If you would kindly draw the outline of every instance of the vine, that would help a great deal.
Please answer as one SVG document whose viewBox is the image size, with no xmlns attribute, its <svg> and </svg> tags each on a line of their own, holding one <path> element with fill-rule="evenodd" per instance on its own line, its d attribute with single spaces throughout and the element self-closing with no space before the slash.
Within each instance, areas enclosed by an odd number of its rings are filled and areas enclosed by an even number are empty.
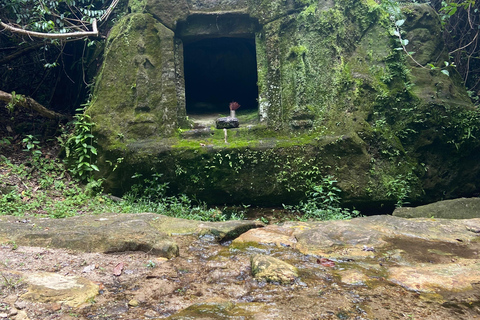
<svg viewBox="0 0 480 320">
<path fill-rule="evenodd" d="M 409 44 L 409 40 L 404 37 L 405 31 L 401 29 L 405 22 L 405 20 L 401 11 L 400 5 L 398 1 L 388 0 L 382 0 L 382 6 L 390 15 L 390 19 L 393 24 L 393 30 L 391 31 L 392 35 L 396 37 L 399 46 L 393 50 L 402 51 L 420 68 L 435 70 L 436 69 L 441 69 L 440 71 L 447 76 L 451 76 L 447 68 L 450 67 L 456 67 L 455 63 L 444 61 L 444 67 L 440 68 L 431 63 L 424 65 L 418 62 L 413 56 L 416 53 L 407 49 L 407 45 Z"/>
</svg>

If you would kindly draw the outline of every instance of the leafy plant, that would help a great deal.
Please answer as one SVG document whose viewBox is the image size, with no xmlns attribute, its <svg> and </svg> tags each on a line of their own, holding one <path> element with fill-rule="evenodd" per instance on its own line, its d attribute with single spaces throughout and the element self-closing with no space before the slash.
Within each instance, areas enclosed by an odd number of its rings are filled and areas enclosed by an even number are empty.
<svg viewBox="0 0 480 320">
<path fill-rule="evenodd" d="M 84 181 L 88 179 L 94 171 L 100 171 L 95 163 L 95 156 L 97 155 L 97 151 L 94 146 L 95 140 L 91 130 L 95 124 L 91 121 L 91 117 L 83 111 L 85 109 L 76 109 L 77 113 L 74 117 L 73 126 L 74 124 L 74 130 L 72 134 L 65 143 L 64 146 L 66 154 L 67 163 L 69 166 L 69 170 L 74 176 L 79 178 Z"/>
<path fill-rule="evenodd" d="M 25 101 L 25 97 L 24 96 L 20 94 L 16 94 L 15 90 L 14 92 L 13 90 L 11 94 L 12 96 L 12 98 L 10 102 L 5 106 L 11 114 L 13 112 L 17 103 L 20 102 Z"/>
<path fill-rule="evenodd" d="M 8 17 L 17 24 L 30 26 L 29 29 L 40 32 L 50 32 L 65 33 L 77 30 L 78 24 L 87 22 L 90 23 L 96 18 L 98 19 L 105 14 L 105 10 L 97 9 L 94 7 L 100 7 L 107 1 L 103 0 L 82 0 L 78 1 L 72 0 L 51 0 L 47 1 L 25 0 L 16 1 L 0 0 L 0 8 L 3 12 L 4 18 Z"/>
<path fill-rule="evenodd" d="M 239 212 L 235 210 L 221 210 L 217 208 L 208 208 L 205 203 L 197 201 L 196 205 L 188 196 L 183 194 L 175 196 L 167 196 L 168 184 L 161 181 L 162 174 L 154 173 L 151 178 L 146 178 L 142 181 L 132 186 L 131 191 L 124 196 L 125 201 L 122 205 L 122 210 L 125 212 L 135 213 L 140 212 L 151 212 L 186 219 L 208 221 L 242 220 L 244 216 L 243 212 Z M 143 176 L 139 174 L 135 174 L 132 178 L 137 179 Z"/>
<path fill-rule="evenodd" d="M 23 278 L 17 276 L 7 277 L 4 273 L 0 272 L 0 276 L 2 277 L 4 286 L 5 286 L 10 289 L 16 289 L 20 283 L 21 284 L 23 282 Z"/>
<path fill-rule="evenodd" d="M 420 68 L 430 68 L 431 70 L 440 69 L 443 74 L 449 76 L 450 74 L 447 68 L 452 67 L 456 67 L 455 62 L 450 62 L 444 61 L 445 67 L 440 68 L 432 64 L 423 65 L 417 61 L 414 57 L 415 52 L 407 50 L 407 45 L 409 44 L 409 40 L 404 37 L 405 32 L 402 29 L 405 22 L 400 6 L 400 4 L 398 1 L 390 0 L 382 0 L 381 6 L 384 10 L 390 14 L 390 19 L 393 23 L 393 27 L 391 33 L 396 39 L 399 45 L 395 50 L 402 51 Z"/>
<path fill-rule="evenodd" d="M 32 156 L 32 158 L 35 164 L 38 164 L 38 162 L 42 154 L 41 148 L 40 146 L 40 142 L 35 136 L 28 134 L 30 135 L 26 135 L 22 142 L 25 148 L 24 151 L 30 152 Z"/>
<path fill-rule="evenodd" d="M 11 143 L 12 137 L 1 137 L 0 140 L 0 149 L 1 151 L 2 147 L 6 146 L 11 145 Z"/>
<path fill-rule="evenodd" d="M 150 260 L 149 260 L 146 266 L 148 268 L 152 268 L 152 269 L 157 267 L 157 265 L 154 261 Z"/>
<path fill-rule="evenodd" d="M 15 215 L 20 213 L 20 207 L 19 205 L 21 202 L 22 197 L 21 196 L 17 189 L 16 188 L 5 194 L 0 194 L 0 215 Z"/>
<path fill-rule="evenodd" d="M 384 177 L 384 183 L 387 190 L 386 195 L 387 197 L 395 199 L 396 202 L 395 207 L 401 207 L 405 204 L 409 204 L 405 200 L 411 192 L 410 181 L 412 178 L 411 172 L 407 177 L 400 175 L 395 177 L 387 176 Z"/>
<path fill-rule="evenodd" d="M 35 170 L 25 164 L 14 164 L 5 156 L 0 163 L 0 215 L 29 216 L 27 215 L 57 218 L 67 217 L 86 213 L 121 212 L 120 204 L 114 202 L 107 197 L 98 195 L 100 181 L 92 181 L 88 187 L 81 187 L 77 181 L 72 181 L 66 173 L 65 166 L 57 160 L 45 158 L 41 155 L 35 164 Z"/>
<path fill-rule="evenodd" d="M 303 215 L 298 218 L 301 220 L 307 220 L 311 219 L 318 220 L 342 220 L 349 219 L 360 216 L 360 212 L 340 207 L 340 201 L 341 199 L 340 194 L 341 190 L 335 186 L 336 181 L 331 175 L 323 178 L 320 185 L 315 185 L 306 193 L 307 199 L 305 202 L 300 202 L 300 204 L 292 207 L 290 206 L 283 206 L 287 209 L 297 211 Z"/>
</svg>

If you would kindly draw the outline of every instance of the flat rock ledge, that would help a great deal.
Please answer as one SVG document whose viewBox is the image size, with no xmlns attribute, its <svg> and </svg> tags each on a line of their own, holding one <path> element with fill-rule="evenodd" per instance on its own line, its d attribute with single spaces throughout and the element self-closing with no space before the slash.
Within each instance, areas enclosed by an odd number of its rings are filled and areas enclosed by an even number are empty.
<svg viewBox="0 0 480 320">
<path fill-rule="evenodd" d="M 223 117 L 216 119 L 216 128 L 219 129 L 225 129 L 238 128 L 239 126 L 239 122 L 238 118 L 234 117 Z"/>
<path fill-rule="evenodd" d="M 437 218 L 460 219 L 480 218 L 480 198 L 458 198 L 460 199 L 447 200 L 416 207 L 402 207 L 395 210 L 393 214 L 395 216 L 407 218 Z"/>
<path fill-rule="evenodd" d="M 60 248 L 89 252 L 109 253 L 131 251 L 142 251 L 162 257 L 171 258 L 179 255 L 179 248 L 172 236 L 177 235 L 200 235 L 211 234 L 219 241 L 229 240 L 252 228 L 262 227 L 264 225 L 257 221 L 247 221 L 205 222 L 179 219 L 151 213 L 142 213 L 138 214 L 108 214 L 96 216 L 90 215 L 61 219 L 35 218 L 21 218 L 8 216 L 0 217 L 0 244 L 9 242 L 24 246 Z"/>
</svg>

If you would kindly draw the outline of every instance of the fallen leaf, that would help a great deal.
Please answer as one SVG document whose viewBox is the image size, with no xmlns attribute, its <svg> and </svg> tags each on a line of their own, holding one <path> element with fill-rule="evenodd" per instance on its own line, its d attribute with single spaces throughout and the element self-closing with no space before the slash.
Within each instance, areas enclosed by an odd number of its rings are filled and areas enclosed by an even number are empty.
<svg viewBox="0 0 480 320">
<path fill-rule="evenodd" d="M 331 260 L 324 258 L 319 258 L 321 259 L 317 259 L 317 263 L 320 264 L 325 267 L 335 267 L 335 262 Z"/>
<path fill-rule="evenodd" d="M 113 271 L 113 274 L 116 276 L 120 276 L 122 273 L 123 267 L 124 269 L 124 265 L 121 261 L 121 263 L 118 263 L 115 267 Z"/>
</svg>

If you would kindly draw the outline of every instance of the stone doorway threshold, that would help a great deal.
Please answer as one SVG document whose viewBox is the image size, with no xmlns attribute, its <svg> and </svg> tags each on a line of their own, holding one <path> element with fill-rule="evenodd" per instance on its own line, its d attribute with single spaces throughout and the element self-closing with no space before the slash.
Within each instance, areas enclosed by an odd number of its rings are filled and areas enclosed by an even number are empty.
<svg viewBox="0 0 480 320">
<path fill-rule="evenodd" d="M 215 127 L 215 122 L 217 118 L 229 116 L 229 113 L 203 113 L 201 114 L 188 114 L 188 118 L 193 124 L 193 128 L 196 129 Z M 258 118 L 258 114 L 257 110 L 245 110 L 241 111 L 237 111 L 236 115 L 240 122 L 240 126 L 255 125 L 259 122 Z"/>
</svg>

